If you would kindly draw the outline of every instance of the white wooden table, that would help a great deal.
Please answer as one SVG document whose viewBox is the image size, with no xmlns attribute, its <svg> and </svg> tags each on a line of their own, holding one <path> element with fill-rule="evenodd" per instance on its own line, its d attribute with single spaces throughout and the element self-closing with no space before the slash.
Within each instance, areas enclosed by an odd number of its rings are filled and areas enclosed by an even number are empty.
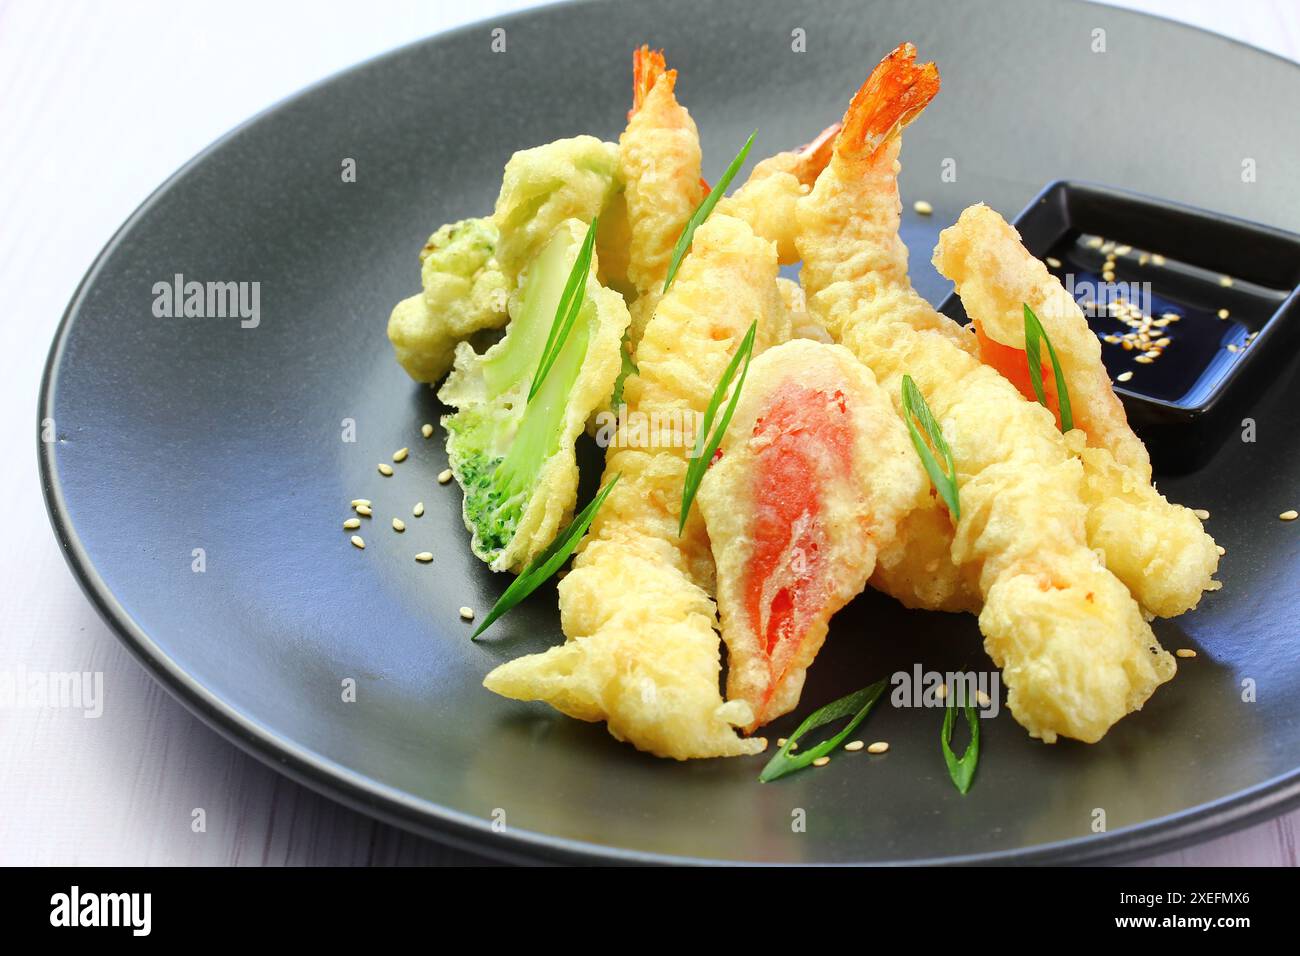
<svg viewBox="0 0 1300 956">
<path fill-rule="evenodd" d="M 40 498 L 33 435 L 39 376 L 55 326 L 76 284 L 111 233 L 159 182 L 228 128 L 297 89 L 371 55 L 449 27 L 531 5 L 530 0 L 448 3 L 431 0 L 316 0 L 310 3 L 267 3 L 260 0 L 120 0 L 0 0 L 0 345 L 7 364 L 0 382 L 0 449 L 0 499 L 5 505 L 5 542 L 0 562 L 0 671 L 103 672 L 105 707 L 97 720 L 63 709 L 0 709 L 0 864 L 337 864 L 474 862 L 474 858 L 385 826 L 294 784 L 224 741 L 169 697 L 131 658 L 83 598 L 54 542 Z M 1212 0 L 1126 0 L 1121 4 L 1200 25 L 1300 60 L 1300 7 L 1290 0 L 1226 4 Z M 1151 862 L 1201 864 L 1298 864 L 1300 811 Z M 206 810 L 207 832 L 192 833 L 191 812 Z"/>
</svg>

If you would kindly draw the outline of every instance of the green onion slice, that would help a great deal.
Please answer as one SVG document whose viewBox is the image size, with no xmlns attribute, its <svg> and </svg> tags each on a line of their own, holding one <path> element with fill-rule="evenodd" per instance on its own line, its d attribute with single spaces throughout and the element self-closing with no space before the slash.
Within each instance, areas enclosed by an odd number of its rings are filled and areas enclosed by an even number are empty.
<svg viewBox="0 0 1300 956">
<path fill-rule="evenodd" d="M 959 519 L 960 509 L 954 460 L 941 430 L 922 394 L 909 374 L 902 378 L 902 399 L 905 412 L 904 417 L 914 446 L 936 490 L 946 505 L 954 523 Z M 941 468 L 930 448 L 931 444 L 943 457 L 947 470 Z M 930 440 L 927 446 L 926 437 Z"/>
<path fill-rule="evenodd" d="M 593 499 L 560 536 L 511 583 L 473 634 L 471 639 L 475 640 L 494 622 L 518 604 L 554 574 L 569 557 L 621 475 L 617 473 L 613 478 Z"/>
<path fill-rule="evenodd" d="M 718 448 L 736 408 L 752 356 L 757 327 L 756 321 L 751 324 L 740 345 L 721 377 L 705 412 L 693 450 L 684 483 L 682 502 L 679 519 L 679 536 L 683 531 L 700 483 Z M 735 375 L 740 370 L 739 378 L 727 408 L 716 429 L 712 427 L 720 405 Z"/>
<path fill-rule="evenodd" d="M 944 757 L 950 776 L 954 784 L 962 794 L 967 793 L 972 783 L 979 757 L 980 734 L 979 719 L 976 715 L 974 706 L 968 701 L 964 701 L 964 709 L 970 735 L 970 740 L 965 751 L 960 759 L 955 756 L 951 748 L 951 742 L 958 705 L 954 700 L 947 704 L 941 737 L 941 744 Z"/>
<path fill-rule="evenodd" d="M 1060 425 L 1062 433 L 1069 432 L 1073 427 L 1072 412 L 1063 370 L 1050 340 L 1040 321 L 1028 304 L 1023 304 L 1024 316 L 1024 330 L 1029 374 L 1036 397 L 1043 406 L 1048 407 L 1042 379 L 1040 340 L 1046 344 L 1053 369 L 1060 413 Z"/>
<path fill-rule="evenodd" d="M 810 765 L 815 760 L 832 752 L 861 724 L 884 691 L 887 681 L 883 679 L 863 689 L 834 701 L 815 711 L 801 723 L 795 732 L 765 766 L 759 777 L 761 782 L 769 782 Z M 852 718 L 840 733 L 807 750 L 791 756 L 791 749 L 806 732 L 851 715 Z"/>
<path fill-rule="evenodd" d="M 532 400 L 540 388 L 550 370 L 558 358 L 577 319 L 585 299 L 586 285 L 590 270 L 598 222 L 598 216 L 592 220 L 563 290 L 552 325 L 529 390 L 528 401 Z"/>
<path fill-rule="evenodd" d="M 749 137 L 717 183 L 692 214 L 676 244 L 664 284 L 663 293 L 667 292 L 683 259 L 690 248 L 695 230 L 707 219 L 714 207 L 724 194 L 747 157 L 756 135 L 756 130 Z"/>
</svg>

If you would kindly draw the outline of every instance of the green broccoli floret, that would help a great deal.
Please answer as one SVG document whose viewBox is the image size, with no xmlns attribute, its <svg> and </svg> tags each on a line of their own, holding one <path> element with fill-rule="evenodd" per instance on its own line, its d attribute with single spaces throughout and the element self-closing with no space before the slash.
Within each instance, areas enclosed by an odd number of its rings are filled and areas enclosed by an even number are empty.
<svg viewBox="0 0 1300 956">
<path fill-rule="evenodd" d="M 521 568 L 549 544 L 571 515 L 576 497 L 577 471 L 573 445 L 591 411 L 609 400 L 619 368 L 618 346 L 629 319 L 620 295 L 600 286 L 591 268 L 575 323 L 535 396 L 527 398 L 585 231 L 582 223 L 571 219 L 562 225 L 523 275 L 520 290 L 511 303 L 511 322 L 503 339 L 480 356 L 464 345 L 457 354 L 456 367 L 438 395 L 458 411 L 443 418 L 451 470 L 464 491 L 464 518 L 473 538 L 473 552 L 497 570 Z"/>
</svg>

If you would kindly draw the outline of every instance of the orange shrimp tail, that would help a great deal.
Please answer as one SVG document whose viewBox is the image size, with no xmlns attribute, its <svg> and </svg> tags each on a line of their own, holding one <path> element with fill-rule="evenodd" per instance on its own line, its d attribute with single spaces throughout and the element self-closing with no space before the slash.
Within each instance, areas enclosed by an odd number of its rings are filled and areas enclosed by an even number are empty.
<svg viewBox="0 0 1300 956">
<path fill-rule="evenodd" d="M 934 63 L 915 64 L 916 48 L 911 42 L 904 42 L 880 62 L 853 98 L 844 119 L 843 128 L 834 148 L 844 159 L 869 159 L 882 146 L 918 115 L 940 90 L 940 75 Z"/>
<path fill-rule="evenodd" d="M 677 71 L 666 69 L 666 62 L 662 51 L 652 51 L 647 45 L 643 45 L 633 53 L 633 105 L 628 114 L 629 119 L 640 109 L 644 101 L 661 77 L 667 81 L 670 90 L 674 88 Z"/>
<path fill-rule="evenodd" d="M 811 186 L 829 163 L 838 137 L 843 125 L 838 122 L 828 127 L 809 143 L 798 150 L 799 162 L 795 169 L 795 173 L 801 183 Z"/>
</svg>

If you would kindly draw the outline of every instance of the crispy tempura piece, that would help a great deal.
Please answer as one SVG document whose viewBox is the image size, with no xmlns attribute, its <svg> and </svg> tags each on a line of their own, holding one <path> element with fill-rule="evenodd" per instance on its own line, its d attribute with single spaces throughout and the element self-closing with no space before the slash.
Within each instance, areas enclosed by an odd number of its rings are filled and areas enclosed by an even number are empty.
<svg viewBox="0 0 1300 956">
<path fill-rule="evenodd" d="M 893 541 L 900 516 L 923 505 L 930 485 L 901 420 L 867 368 L 842 346 L 791 340 L 753 360 L 717 460 L 704 477 L 698 495 L 717 567 L 717 599 L 728 656 L 727 697 L 749 703 L 754 716 L 750 731 L 796 707 L 807 670 L 826 637 L 830 617 L 863 590 L 874 567 L 878 548 Z"/>
<path fill-rule="evenodd" d="M 570 572 L 559 584 L 561 619 L 567 644 L 499 666 L 486 677 L 485 687 L 511 698 L 545 701 L 570 716 L 589 721 L 606 720 L 610 734 L 652 754 L 679 759 L 758 753 L 766 741 L 739 737 L 736 728 L 752 724 L 753 712 L 744 701 L 724 702 L 719 689 L 721 661 L 712 600 L 713 564 L 699 511 L 694 508 L 683 535 L 678 536 L 678 514 L 695 424 L 751 322 L 758 321 L 757 351 L 789 334 L 775 281 L 777 266 L 775 248 L 738 220 L 714 214 L 699 230 L 668 295 L 661 300 L 638 348 L 639 373 L 628 378 L 624 396 L 630 412 L 669 423 L 650 449 L 609 446 L 603 483 L 622 475 L 597 515 Z"/>
<path fill-rule="evenodd" d="M 1126 583 L 1143 608 L 1161 617 L 1173 616 L 1195 607 L 1204 591 L 1211 588 L 1219 557 L 1214 542 L 1192 510 L 1168 502 L 1153 486 L 1147 449 L 1132 431 L 1102 361 L 1100 343 L 1075 301 L 1044 265 L 1024 248 L 1014 228 L 988 207 L 980 203 L 965 210 L 954 225 L 942 233 L 933 260 L 938 270 L 954 282 L 978 334 L 981 359 L 1001 372 L 1032 401 L 1036 400 L 1030 381 L 1024 339 L 1023 305 L 1027 303 L 1039 318 L 1063 367 L 1075 426 L 1085 432 L 1088 448 L 1080 453 L 1085 472 L 1083 494 L 1089 509 L 1087 522 L 1089 545 L 1103 553 L 1106 566 Z M 1054 377 L 1048 360 L 1042 378 L 1049 405 L 1059 420 Z"/>
<path fill-rule="evenodd" d="M 747 222 L 756 234 L 776 243 L 780 262 L 784 265 L 798 261 L 799 255 L 795 245 L 797 227 L 796 202 L 809 192 L 817 177 L 829 161 L 839 126 L 838 122 L 826 129 L 812 142 L 798 149 L 782 152 L 761 161 L 755 166 L 746 182 L 733 194 L 720 200 L 715 208 L 717 212 L 737 217 Z"/>
<path fill-rule="evenodd" d="M 799 248 L 810 309 L 821 314 L 830 332 L 871 368 L 891 398 L 899 395 L 899 376 L 910 373 L 943 429 L 955 460 L 961 512 L 951 550 L 956 568 L 976 576 L 983 605 L 979 620 L 988 653 L 1003 670 L 1011 712 L 1032 736 L 1051 743 L 1061 735 L 1095 743 L 1120 718 L 1139 707 L 1177 670 L 1173 657 L 1160 647 L 1127 588 L 1101 562 L 1087 542 L 1082 468 L 1046 408 L 1027 402 L 1009 382 L 970 353 L 973 337 L 924 303 L 907 282 L 907 254 L 897 234 L 901 208 L 897 188 L 899 132 L 937 92 L 940 80 L 933 64 L 916 65 L 914 47 L 904 43 L 882 62 L 852 100 L 830 164 L 800 206 Z"/>
<path fill-rule="evenodd" d="M 638 296 L 631 306 L 632 324 L 628 335 L 634 351 L 660 297 L 676 243 L 693 212 L 708 192 L 701 176 L 701 151 L 697 128 L 688 111 L 678 103 L 674 93 L 677 71 L 666 69 L 663 53 L 643 46 L 633 54 L 634 98 L 627 125 L 619 140 L 619 169 L 625 188 L 626 215 L 630 237 L 626 273 Z"/>
</svg>

